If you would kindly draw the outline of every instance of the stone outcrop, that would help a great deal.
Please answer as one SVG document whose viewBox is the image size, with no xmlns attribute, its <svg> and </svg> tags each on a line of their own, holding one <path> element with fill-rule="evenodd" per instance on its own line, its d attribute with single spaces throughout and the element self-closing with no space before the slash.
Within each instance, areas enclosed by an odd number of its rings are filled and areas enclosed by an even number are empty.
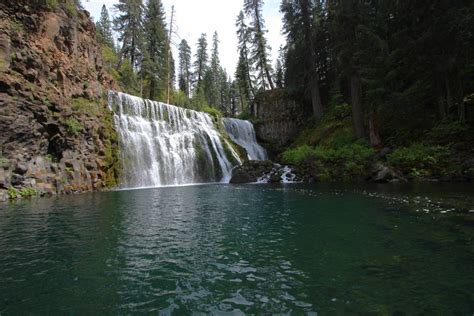
<svg viewBox="0 0 474 316">
<path fill-rule="evenodd" d="M 104 98 L 109 88 L 115 88 L 113 80 L 104 70 L 101 49 L 95 38 L 95 27 L 87 12 L 76 8 L 71 1 L 62 2 L 54 8 L 45 7 L 45 1 L 1 1 L 0 6 L 0 190 L 31 188 L 41 193 L 56 194 L 84 191 L 101 190 L 114 185 L 118 175 L 118 141 L 113 125 L 113 118 Z"/>
<path fill-rule="evenodd" d="M 235 184 L 253 183 L 257 182 L 264 183 L 276 183 L 299 182 L 301 180 L 294 172 L 291 168 L 273 162 L 269 160 L 263 161 L 256 161 L 253 160 L 242 163 L 244 164 L 233 169 L 232 175 L 230 183 Z"/>
<path fill-rule="evenodd" d="M 270 154 L 277 153 L 294 141 L 297 135 L 301 132 L 302 128 L 311 114 L 303 105 L 290 98 L 283 89 L 274 89 L 276 90 L 266 91 L 261 93 L 256 96 L 252 109 L 252 114 L 256 119 L 255 126 L 257 137 L 264 147 L 270 149 Z"/>
<path fill-rule="evenodd" d="M 264 161 L 256 161 L 252 160 L 244 162 L 244 164 L 233 169 L 231 178 L 230 183 L 234 184 L 251 183 L 257 182 L 258 179 L 266 174 L 272 170 L 274 163 L 268 160 Z"/>
<path fill-rule="evenodd" d="M 391 167 L 380 162 L 377 162 L 373 165 L 372 170 L 372 175 L 370 179 L 372 181 L 378 183 L 397 182 L 401 181 L 406 182 L 407 180 L 400 171 L 397 170 L 392 167 Z"/>
</svg>

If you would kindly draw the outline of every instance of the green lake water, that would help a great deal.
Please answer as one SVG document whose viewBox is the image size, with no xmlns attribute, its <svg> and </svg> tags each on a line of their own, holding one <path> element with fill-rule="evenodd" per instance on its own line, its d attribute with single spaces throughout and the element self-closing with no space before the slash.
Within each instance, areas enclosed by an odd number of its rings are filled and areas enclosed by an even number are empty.
<svg viewBox="0 0 474 316">
<path fill-rule="evenodd" d="M 0 315 L 50 314 L 77 315 L 109 314 L 202 315 L 280 314 L 309 315 L 474 315 L 474 215 L 473 188 L 466 185 L 375 186 L 309 185 L 212 185 L 162 188 L 88 194 L 23 201 L 0 205 Z"/>
</svg>

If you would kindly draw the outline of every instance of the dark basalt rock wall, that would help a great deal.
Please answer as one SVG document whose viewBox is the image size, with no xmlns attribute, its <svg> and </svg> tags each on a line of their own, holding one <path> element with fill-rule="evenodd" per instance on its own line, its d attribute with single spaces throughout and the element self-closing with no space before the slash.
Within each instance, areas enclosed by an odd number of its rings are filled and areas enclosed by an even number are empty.
<svg viewBox="0 0 474 316">
<path fill-rule="evenodd" d="M 256 97 L 253 105 L 252 114 L 256 118 L 255 127 L 258 140 L 269 150 L 271 157 L 293 142 L 302 129 L 304 125 L 312 115 L 304 105 L 290 98 L 283 89 L 276 89 L 259 93 Z"/>
<path fill-rule="evenodd" d="M 41 1 L 1 1 L 0 8 L 0 198 L 5 200 L 6 190 L 31 188 L 41 193 L 57 194 L 81 191 L 101 190 L 116 184 L 118 169 L 118 140 L 113 125 L 112 113 L 108 110 L 105 97 L 108 89 L 115 87 L 112 78 L 104 71 L 101 50 L 95 39 L 95 27 L 86 11 L 59 5 L 53 9 L 44 7 Z"/>
</svg>

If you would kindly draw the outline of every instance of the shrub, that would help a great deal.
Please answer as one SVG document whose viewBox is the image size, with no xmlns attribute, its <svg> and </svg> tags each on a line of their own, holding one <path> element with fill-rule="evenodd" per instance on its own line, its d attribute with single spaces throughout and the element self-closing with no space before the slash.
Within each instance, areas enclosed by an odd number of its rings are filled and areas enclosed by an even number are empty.
<svg viewBox="0 0 474 316">
<path fill-rule="evenodd" d="M 432 129 L 427 135 L 430 142 L 448 144 L 454 142 L 458 142 L 464 138 L 469 134 L 469 128 L 467 124 L 463 122 L 455 121 L 445 121 L 432 128 Z"/>
<path fill-rule="evenodd" d="M 58 7 L 58 0 L 45 0 L 45 5 L 47 9 L 53 11 L 57 9 Z"/>
<path fill-rule="evenodd" d="M 203 109 L 202 107 L 202 111 L 210 115 L 216 120 L 223 117 L 223 114 L 217 109 L 212 107 L 206 106 Z"/>
<path fill-rule="evenodd" d="M 282 157 L 282 162 L 286 164 L 294 165 L 298 165 L 313 159 L 316 158 L 317 153 L 316 152 L 317 150 L 307 145 L 303 145 L 296 148 L 286 150 L 283 154 Z"/>
<path fill-rule="evenodd" d="M 346 103 L 341 103 L 343 104 L 338 104 L 333 107 L 330 111 L 332 116 L 337 119 L 343 119 L 351 116 L 351 106 Z"/>
<path fill-rule="evenodd" d="M 308 166 L 313 170 L 313 175 L 321 181 L 326 181 L 332 179 L 350 179 L 355 176 L 360 176 L 365 174 L 370 164 L 375 153 L 374 150 L 366 145 L 355 143 L 355 144 L 343 146 L 338 148 L 328 148 L 320 146 L 316 147 L 312 147 L 305 145 L 285 151 L 282 156 L 282 162 L 286 164 Z"/>
<path fill-rule="evenodd" d="M 64 4 L 64 8 L 65 10 L 70 16 L 75 17 L 76 17 L 78 12 L 77 11 L 77 6 L 76 1 L 72 0 L 66 0 Z"/>
<path fill-rule="evenodd" d="M 76 136 L 80 134 L 83 131 L 84 127 L 83 125 L 78 122 L 75 118 L 70 118 L 66 120 L 65 123 L 67 127 L 69 132 Z"/>
<path fill-rule="evenodd" d="M 38 191 L 32 188 L 27 188 L 17 189 L 13 187 L 11 187 L 8 189 L 8 193 L 9 199 L 13 199 L 11 200 L 22 198 L 29 198 L 33 197 L 38 196 Z"/>
<path fill-rule="evenodd" d="M 72 100 L 72 108 L 75 112 L 91 116 L 98 116 L 100 113 L 99 103 L 83 98 L 75 98 L 73 99 Z"/>
<path fill-rule="evenodd" d="M 245 111 L 236 116 L 237 119 L 245 120 L 249 120 L 253 119 L 252 115 L 247 111 Z"/>
<path fill-rule="evenodd" d="M 343 146 L 338 148 L 326 148 L 319 146 L 314 148 L 307 145 L 300 146 L 296 148 L 285 151 L 282 156 L 283 163 L 297 165 L 315 159 L 325 162 L 335 163 L 342 162 L 344 163 L 349 162 L 353 162 L 359 164 L 365 164 L 368 159 L 373 156 L 375 152 L 372 148 L 356 143 L 357 144 Z"/>
<path fill-rule="evenodd" d="M 2 156 L 0 156 L 0 168 L 4 168 L 9 166 L 9 160 L 6 158 Z"/>
<path fill-rule="evenodd" d="M 429 146 L 417 143 L 408 147 L 397 149 L 386 157 L 389 163 L 414 177 L 419 177 L 425 175 L 429 175 L 432 173 L 437 173 L 447 166 L 451 152 L 446 146 Z"/>
<path fill-rule="evenodd" d="M 183 91 L 179 90 L 175 90 L 177 91 L 172 91 L 170 98 L 170 103 L 174 105 L 186 108 L 189 108 L 190 104 L 189 105 L 189 101 L 186 95 Z"/>
</svg>

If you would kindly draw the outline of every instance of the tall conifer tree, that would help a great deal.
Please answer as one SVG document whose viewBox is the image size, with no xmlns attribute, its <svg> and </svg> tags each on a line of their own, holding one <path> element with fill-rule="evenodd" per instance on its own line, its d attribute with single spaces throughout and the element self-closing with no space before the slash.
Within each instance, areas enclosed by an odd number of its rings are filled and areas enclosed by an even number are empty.
<svg viewBox="0 0 474 316">
<path fill-rule="evenodd" d="M 100 20 L 96 23 L 96 26 L 97 38 L 100 43 L 107 46 L 112 49 L 115 49 L 114 39 L 113 38 L 111 22 L 107 8 L 104 3 L 103 7 L 102 5 Z"/>
<path fill-rule="evenodd" d="M 140 64 L 143 57 L 143 0 L 119 0 L 119 3 L 114 5 L 114 6 L 118 13 L 114 20 L 114 29 L 119 34 L 118 41 L 122 43 L 122 46 L 120 50 L 120 64 L 127 58 L 134 69 L 140 68 Z"/>
<path fill-rule="evenodd" d="M 145 45 L 146 49 L 145 60 L 145 66 L 143 71 L 147 78 L 148 86 L 149 98 L 153 100 L 160 96 L 162 96 L 166 88 L 167 82 L 167 71 L 169 71 L 166 66 L 167 46 L 167 34 L 164 9 L 160 0 L 148 0 L 145 12 L 144 29 Z"/>
</svg>

